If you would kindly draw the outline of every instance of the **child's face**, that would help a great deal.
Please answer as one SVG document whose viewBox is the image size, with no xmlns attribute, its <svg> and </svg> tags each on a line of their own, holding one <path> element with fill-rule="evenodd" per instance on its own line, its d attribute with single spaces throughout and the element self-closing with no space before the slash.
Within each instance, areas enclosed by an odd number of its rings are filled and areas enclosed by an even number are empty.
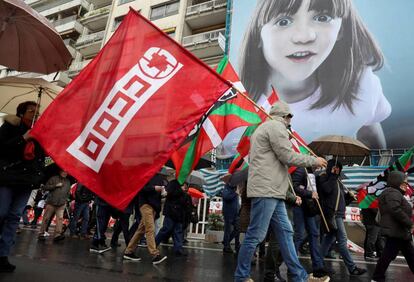
<svg viewBox="0 0 414 282">
<path fill-rule="evenodd" d="M 342 22 L 342 18 L 333 18 L 327 14 L 314 11 L 308 11 L 310 0 L 304 0 L 297 13 L 291 16 L 281 14 L 275 19 L 267 23 L 262 27 L 261 36 L 262 45 L 264 56 L 267 62 L 272 69 L 272 74 L 277 75 L 278 79 L 286 79 L 293 82 L 298 82 L 309 78 L 328 56 L 336 43 Z"/>
</svg>

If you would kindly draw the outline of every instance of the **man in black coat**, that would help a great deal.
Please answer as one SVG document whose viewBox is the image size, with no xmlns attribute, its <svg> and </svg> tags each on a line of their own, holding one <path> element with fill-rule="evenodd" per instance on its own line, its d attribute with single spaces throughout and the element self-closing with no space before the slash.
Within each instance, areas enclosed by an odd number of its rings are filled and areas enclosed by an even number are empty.
<svg viewBox="0 0 414 282">
<path fill-rule="evenodd" d="M 10 272 L 14 271 L 16 267 L 8 262 L 8 258 L 11 248 L 14 244 L 16 231 L 24 208 L 33 189 L 38 189 L 43 176 L 44 160 L 44 155 L 43 151 L 37 142 L 31 139 L 30 130 L 32 122 L 36 114 L 37 106 L 36 102 L 25 102 L 18 105 L 15 116 L 11 115 L 5 116 L 3 125 L 0 128 L 0 236 L 0 272 Z"/>
<path fill-rule="evenodd" d="M 183 242 L 184 238 L 183 233 L 183 223 L 185 219 L 186 213 L 186 194 L 181 186 L 177 180 L 172 180 L 168 185 L 166 189 L 167 194 L 163 212 L 164 215 L 163 226 L 158 233 L 155 239 L 157 247 L 161 242 L 167 239 L 172 235 L 174 246 L 173 245 L 175 256 L 186 256 L 186 253 L 183 252 Z"/>
<path fill-rule="evenodd" d="M 328 221 L 332 220 L 337 226 L 336 230 L 330 230 L 331 231 L 322 237 L 321 252 L 324 258 L 327 254 L 332 244 L 337 240 L 339 251 L 348 270 L 351 275 L 363 275 L 367 270 L 357 267 L 347 247 L 347 236 L 344 224 L 346 204 L 345 201 L 345 193 L 349 193 L 338 179 L 342 170 L 342 165 L 339 161 L 332 159 L 327 162 L 326 174 L 320 176 L 319 181 L 317 181 L 318 189 L 318 195 L 319 195 L 324 213 Z M 332 226 L 329 227 L 333 229 Z"/>
<path fill-rule="evenodd" d="M 412 213 L 412 207 L 404 197 L 406 191 L 408 186 L 407 177 L 404 173 L 397 171 L 391 171 L 387 180 L 387 188 L 382 192 L 379 198 L 379 207 L 381 232 L 387 238 L 385 247 L 381 257 L 378 261 L 373 276 L 373 281 L 385 282 L 385 273 L 391 261 L 395 259 L 399 251 L 401 251 L 405 258 L 413 274 L 414 274 L 414 251 L 412 235 L 411 233 L 413 224 L 411 219 Z M 407 277 L 407 280 L 414 280 Z"/>
</svg>

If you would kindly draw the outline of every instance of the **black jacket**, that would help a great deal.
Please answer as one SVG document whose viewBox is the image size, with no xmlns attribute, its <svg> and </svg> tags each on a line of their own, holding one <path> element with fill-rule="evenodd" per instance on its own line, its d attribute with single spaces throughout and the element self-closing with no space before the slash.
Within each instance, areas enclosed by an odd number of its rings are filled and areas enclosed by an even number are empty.
<svg viewBox="0 0 414 282">
<path fill-rule="evenodd" d="M 19 117 L 13 115 L 9 115 L 4 118 L 4 122 L 0 129 L 0 183 L 5 186 L 31 190 L 39 188 L 41 182 L 44 177 L 43 173 L 44 165 L 44 152 L 38 143 L 33 140 L 35 157 L 31 160 L 26 160 L 24 157 L 24 151 L 27 143 L 22 136 L 27 132 L 29 128 L 21 122 Z"/>
<path fill-rule="evenodd" d="M 162 176 L 158 174 L 156 174 L 142 189 L 138 194 L 139 207 L 141 207 L 146 204 L 150 205 L 154 210 L 156 213 L 156 218 L 158 218 L 161 210 L 161 193 L 156 191 L 154 187 L 157 186 L 161 186 L 166 185 L 166 182 Z"/>
<path fill-rule="evenodd" d="M 75 194 L 75 201 L 81 203 L 89 202 L 94 199 L 94 195 L 87 187 L 80 183 L 79 184 L 78 182 L 77 187 Z"/>
<path fill-rule="evenodd" d="M 318 193 L 322 207 L 324 212 L 328 217 L 334 215 L 338 194 L 338 186 L 340 191 L 338 207 L 336 214 L 336 217 L 340 217 L 345 218 L 345 212 L 346 206 L 344 193 L 345 195 L 344 186 L 339 182 L 338 175 L 331 173 L 332 166 L 328 166 L 325 173 L 320 175 L 317 179 L 317 185 Z"/>
<path fill-rule="evenodd" d="M 412 209 L 410 205 L 403 195 L 402 191 L 396 188 L 387 187 L 381 194 L 379 198 L 379 202 L 381 234 L 385 236 L 399 239 L 408 240 L 412 237 L 410 232 L 412 224 L 411 218 L 412 214 Z"/>
<path fill-rule="evenodd" d="M 312 191 L 307 189 L 308 183 L 306 172 L 305 168 L 301 167 L 299 167 L 292 173 L 291 178 L 292 176 L 293 187 L 296 194 L 297 195 L 302 198 L 306 198 L 311 199 L 312 197 Z M 303 186 L 303 188 L 301 187 L 299 186 Z"/>
<path fill-rule="evenodd" d="M 365 225 L 378 225 L 376 221 L 376 217 L 378 212 L 378 209 L 376 208 L 368 208 L 364 209 L 361 209 L 362 223 Z"/>
<path fill-rule="evenodd" d="M 172 180 L 166 188 L 167 194 L 163 212 L 164 215 L 172 219 L 173 221 L 183 223 L 185 219 L 186 215 L 186 193 L 182 189 L 180 185 L 177 180 Z"/>
</svg>

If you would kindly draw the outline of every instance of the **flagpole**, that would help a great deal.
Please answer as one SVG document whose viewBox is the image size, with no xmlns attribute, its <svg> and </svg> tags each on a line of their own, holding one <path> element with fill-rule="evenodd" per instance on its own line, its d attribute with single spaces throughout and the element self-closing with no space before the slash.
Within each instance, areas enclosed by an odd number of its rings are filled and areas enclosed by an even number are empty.
<svg viewBox="0 0 414 282">
<path fill-rule="evenodd" d="M 233 88 L 236 89 L 237 92 L 245 98 L 262 112 L 269 118 L 273 120 L 273 117 L 266 112 L 263 107 L 258 105 L 258 104 L 245 94 L 241 91 L 233 84 Z M 298 138 L 289 130 L 287 130 L 290 137 L 295 139 L 298 143 L 310 152 L 310 154 L 316 157 L 318 157 L 311 149 Z"/>
</svg>

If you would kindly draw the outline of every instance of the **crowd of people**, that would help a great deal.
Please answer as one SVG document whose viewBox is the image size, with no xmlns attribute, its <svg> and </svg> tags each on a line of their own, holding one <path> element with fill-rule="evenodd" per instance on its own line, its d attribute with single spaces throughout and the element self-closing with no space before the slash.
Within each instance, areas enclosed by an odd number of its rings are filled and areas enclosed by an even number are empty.
<svg viewBox="0 0 414 282">
<path fill-rule="evenodd" d="M 289 139 L 289 125 L 293 116 L 287 104 L 279 101 L 272 106 L 270 113 L 271 118 L 259 126 L 252 137 L 248 168 L 224 177 L 225 187 L 222 193 L 225 229 L 223 243 L 223 254 L 234 253 L 230 243 L 235 240 L 235 251 L 238 256 L 234 278 L 236 282 L 253 281 L 250 277 L 251 267 L 257 248 L 263 249 L 267 240 L 268 244 L 265 260 L 265 281 L 285 281 L 279 269 L 282 263 L 286 264 L 289 277 L 294 281 L 307 281 L 312 278 L 318 281 L 329 281 L 332 270 L 327 268 L 324 259 L 335 245 L 350 274 L 357 276 L 365 274 L 366 270 L 356 265 L 347 247 L 347 236 L 344 225 L 346 206 L 356 198 L 340 181 L 342 165 L 336 158 L 327 161 L 323 158 L 298 154 L 293 151 Z M 159 172 L 145 185 L 125 210 L 121 211 L 114 208 L 93 193 L 83 184 L 77 182 L 75 190 L 71 192 L 71 181 L 64 170 L 60 169 L 42 185 L 45 155 L 41 147 L 30 135 L 31 122 L 37 110 L 36 102 L 26 102 L 19 105 L 15 116 L 6 116 L 4 124 L 0 128 L 0 144 L 4 149 L 0 154 L 0 272 L 12 272 L 16 268 L 8 259 L 21 217 L 24 224 L 36 228 L 39 217 L 44 213 L 37 240 L 47 240 L 49 227 L 53 218 L 57 217 L 52 241 L 64 241 L 67 228 L 71 238 L 91 239 L 90 252 L 100 254 L 119 246 L 118 237 L 122 230 L 126 246 L 122 259 L 133 261 L 141 261 L 136 252 L 137 246 L 144 240 L 154 265 L 161 263 L 168 258 L 160 252 L 158 246 L 172 237 L 175 256 L 188 256 L 183 248 L 185 234 L 190 222 L 196 223 L 193 201 L 187 191 L 189 187 L 188 183 L 181 184 L 176 180 L 167 181 L 166 176 Z M 385 281 L 385 272 L 391 262 L 401 250 L 414 274 L 414 249 L 411 236 L 412 222 L 412 207 L 404 196 L 408 184 L 406 174 L 396 171 L 389 174 L 388 186 L 379 198 L 379 211 L 363 210 L 362 214 L 367 233 L 365 244 L 365 258 L 371 261 L 379 258 L 373 277 L 374 281 Z M 297 257 L 307 240 L 312 263 L 311 275 L 306 271 Z M 107 245 L 106 231 L 111 217 L 116 219 L 110 246 Z M 32 207 L 34 211 L 34 218 L 30 223 L 26 214 Z M 156 224 L 162 212 L 164 216 L 162 226 L 158 231 Z M 63 225 L 65 214 L 68 219 L 68 227 Z M 296 167 L 293 173 L 289 174 L 288 167 Z M 245 233 L 244 241 L 240 241 L 240 232 Z M 93 237 L 88 236 L 94 227 Z M 134 221 L 130 227 L 131 215 Z"/>
</svg>

